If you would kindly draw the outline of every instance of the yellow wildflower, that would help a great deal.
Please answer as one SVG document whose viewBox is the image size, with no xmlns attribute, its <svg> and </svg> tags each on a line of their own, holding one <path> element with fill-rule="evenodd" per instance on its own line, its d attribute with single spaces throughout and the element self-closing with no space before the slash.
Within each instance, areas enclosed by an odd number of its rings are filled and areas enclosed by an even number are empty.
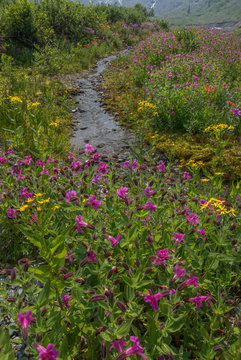
<svg viewBox="0 0 241 360">
<path fill-rule="evenodd" d="M 60 208 L 57 204 L 56 206 L 54 206 L 53 210 L 56 210 Z"/>
<path fill-rule="evenodd" d="M 17 102 L 22 103 L 23 101 L 17 96 L 11 97 L 13 96 L 9 96 L 10 102 L 13 103 Z"/>
<path fill-rule="evenodd" d="M 39 204 L 49 203 L 50 199 L 50 198 L 47 199 L 38 201 Z"/>
<path fill-rule="evenodd" d="M 40 207 L 37 207 L 37 210 L 38 212 L 42 210 L 41 209 Z"/>
<path fill-rule="evenodd" d="M 33 199 L 32 198 L 28 198 L 26 202 L 29 203 L 33 202 Z"/>
<path fill-rule="evenodd" d="M 35 194 L 35 197 L 40 197 L 44 194 L 40 193 Z"/>
<path fill-rule="evenodd" d="M 53 126 L 58 127 L 58 123 L 54 122 L 52 122 L 48 125 L 51 126 Z"/>
<path fill-rule="evenodd" d="M 24 211 L 29 207 L 27 204 L 24 205 L 19 208 L 19 211 L 23 212 Z"/>
<path fill-rule="evenodd" d="M 34 102 L 36 103 L 28 103 L 27 108 L 28 110 L 32 108 L 33 107 L 37 107 L 41 104 L 38 102 Z"/>
<path fill-rule="evenodd" d="M 205 178 L 200 180 L 203 182 L 207 182 L 211 180 L 209 179 Z"/>
</svg>

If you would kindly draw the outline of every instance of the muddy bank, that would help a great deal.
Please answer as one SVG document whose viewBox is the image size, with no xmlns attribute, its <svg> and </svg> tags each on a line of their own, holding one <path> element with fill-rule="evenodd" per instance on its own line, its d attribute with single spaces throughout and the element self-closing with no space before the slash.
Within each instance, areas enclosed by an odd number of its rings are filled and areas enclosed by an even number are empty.
<svg viewBox="0 0 241 360">
<path fill-rule="evenodd" d="M 135 135 L 125 128 L 120 126 L 118 122 L 118 114 L 111 114 L 107 112 L 103 104 L 104 92 L 97 90 L 101 82 L 102 74 L 108 67 L 109 64 L 118 56 L 126 54 L 129 50 L 124 50 L 117 55 L 113 55 L 99 60 L 96 65 L 92 69 L 85 71 L 80 74 L 69 75 L 62 80 L 69 87 L 73 89 L 72 92 L 76 99 L 76 103 L 72 111 L 72 135 L 70 139 L 70 145 L 77 150 L 84 148 L 86 143 L 92 144 L 97 151 L 101 151 L 101 154 L 109 156 L 116 155 L 125 158 L 129 152 L 129 147 L 127 143 L 134 144 Z"/>
</svg>

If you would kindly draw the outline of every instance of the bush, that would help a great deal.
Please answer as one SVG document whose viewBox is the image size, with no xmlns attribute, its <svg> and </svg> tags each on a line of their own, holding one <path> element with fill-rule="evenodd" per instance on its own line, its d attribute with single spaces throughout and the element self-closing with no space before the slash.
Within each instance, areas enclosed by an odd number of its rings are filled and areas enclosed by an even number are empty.
<svg viewBox="0 0 241 360">
<path fill-rule="evenodd" d="M 36 25 L 34 21 L 33 8 L 28 0 L 18 0 L 9 4 L 8 4 L 1 9 L 0 19 L 1 21 L 0 30 L 8 42 L 12 43 L 16 42 L 23 46 L 29 47 L 33 47 L 33 43 L 37 41 L 37 29 Z"/>
</svg>

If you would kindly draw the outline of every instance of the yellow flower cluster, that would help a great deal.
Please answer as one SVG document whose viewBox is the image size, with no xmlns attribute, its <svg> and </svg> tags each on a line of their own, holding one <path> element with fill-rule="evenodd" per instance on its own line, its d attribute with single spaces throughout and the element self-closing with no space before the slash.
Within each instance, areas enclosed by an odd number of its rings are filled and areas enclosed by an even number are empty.
<svg viewBox="0 0 241 360">
<path fill-rule="evenodd" d="M 12 103 L 16 103 L 16 102 L 20 103 L 24 102 L 17 96 L 13 96 L 15 97 L 9 96 L 10 102 Z"/>
<path fill-rule="evenodd" d="M 154 111 L 153 115 L 156 116 L 154 115 L 158 115 L 157 108 L 157 106 L 149 102 L 145 101 L 140 101 L 138 105 L 139 105 L 138 110 L 138 112 L 140 112 L 149 108 L 149 109 L 153 109 Z"/>
<path fill-rule="evenodd" d="M 56 122 L 52 122 L 48 125 L 51 126 L 53 126 L 58 127 L 58 123 Z"/>
<path fill-rule="evenodd" d="M 196 162 L 192 159 L 191 159 L 185 164 L 188 166 L 192 166 L 190 167 L 196 168 L 201 167 L 206 165 L 201 161 L 198 161 Z"/>
<path fill-rule="evenodd" d="M 233 126 L 229 126 L 226 124 L 220 124 L 216 125 L 211 125 L 207 127 L 204 131 L 205 132 L 211 132 L 216 133 L 221 132 L 225 130 L 234 130 L 234 127 Z"/>
<path fill-rule="evenodd" d="M 229 210 L 225 205 L 225 201 L 220 200 L 215 198 L 210 198 L 210 200 L 205 204 L 201 206 L 201 209 L 204 209 L 209 208 L 210 204 L 214 210 L 219 212 L 221 214 L 227 214 L 232 213 L 233 216 L 235 216 L 235 212 L 233 208 Z"/>
<path fill-rule="evenodd" d="M 36 103 L 29 103 L 27 104 L 27 108 L 28 110 L 35 107 L 37 107 L 41 104 L 38 102 L 34 102 Z"/>
</svg>

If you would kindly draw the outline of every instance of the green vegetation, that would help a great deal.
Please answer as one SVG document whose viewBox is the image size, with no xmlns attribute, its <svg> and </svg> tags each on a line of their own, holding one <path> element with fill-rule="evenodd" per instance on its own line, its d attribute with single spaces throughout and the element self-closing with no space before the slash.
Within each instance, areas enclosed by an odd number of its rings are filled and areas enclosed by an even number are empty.
<svg viewBox="0 0 241 360">
<path fill-rule="evenodd" d="M 167 34 L 155 34 L 136 46 L 134 52 L 126 59 L 119 60 L 111 73 L 106 75 L 105 86 L 110 89 L 109 94 L 108 106 L 112 108 L 117 106 L 122 116 L 122 122 L 138 130 L 153 147 L 163 151 L 170 159 L 177 158 L 181 159 L 184 164 L 190 161 L 201 162 L 202 166 L 212 172 L 223 172 L 227 178 L 240 178 L 241 174 L 240 132 L 241 120 L 241 113 L 240 106 L 241 96 L 240 85 L 241 73 L 239 49 L 240 45 L 240 38 L 234 34 L 226 34 L 219 31 L 212 31 L 207 29 L 195 28 L 171 32 Z M 126 93 L 122 92 L 125 85 Z"/>
<path fill-rule="evenodd" d="M 68 142 L 66 134 L 68 134 L 70 99 L 66 90 L 57 77 L 61 74 L 73 72 L 88 68 L 99 58 L 116 51 L 128 45 L 133 45 L 138 41 L 162 26 L 168 26 L 165 22 L 153 23 L 151 27 L 140 22 L 147 20 L 146 13 L 142 7 L 121 10 L 121 20 L 119 19 L 120 9 L 116 6 L 109 7 L 99 6 L 84 6 L 76 2 L 71 2 L 67 0 L 49 1 L 45 0 L 40 3 L 31 3 L 26 0 L 18 0 L 2 6 L 0 14 L 0 33 L 2 37 L 2 44 L 0 60 L 0 87 L 1 91 L 0 100 L 0 142 L 2 146 L 9 146 L 9 144 L 22 153 L 31 152 L 36 158 L 43 149 L 47 149 L 58 156 L 68 149 Z M 31 103 L 39 103 L 37 107 L 29 107 Z M 52 141 L 52 137 L 56 137 L 56 141 Z M 15 101 L 16 97 L 21 100 Z M 133 24 L 132 20 L 138 22 Z"/>
<path fill-rule="evenodd" d="M 35 3 L 16 0 L 1 8 L 0 109 L 1 147 L 0 160 L 0 315 L 0 360 L 30 359 L 51 360 L 123 360 L 127 358 L 157 360 L 230 360 L 239 359 L 241 342 L 240 321 L 240 260 L 241 248 L 240 147 L 241 90 L 240 85 L 240 39 L 237 35 L 197 28 L 165 33 L 169 26 L 165 21 L 149 22 L 144 8 L 124 9 L 116 7 L 84 6 L 74 2 L 52 0 Z M 109 159 L 96 152 L 91 143 L 76 155 L 68 144 L 71 99 L 68 91 L 60 81 L 60 74 L 88 68 L 99 57 L 117 51 L 127 45 L 136 45 L 133 53 L 117 62 L 106 78 L 110 94 L 109 102 L 122 113 L 122 121 L 136 130 L 136 146 L 130 149 L 133 155 L 123 160 L 116 155 Z M 146 139 L 152 146 L 145 154 L 143 143 Z M 161 149 L 172 161 L 160 160 Z M 228 187 L 224 178 L 235 179 Z M 176 164 L 176 157 L 181 157 L 180 164 Z"/>
</svg>

